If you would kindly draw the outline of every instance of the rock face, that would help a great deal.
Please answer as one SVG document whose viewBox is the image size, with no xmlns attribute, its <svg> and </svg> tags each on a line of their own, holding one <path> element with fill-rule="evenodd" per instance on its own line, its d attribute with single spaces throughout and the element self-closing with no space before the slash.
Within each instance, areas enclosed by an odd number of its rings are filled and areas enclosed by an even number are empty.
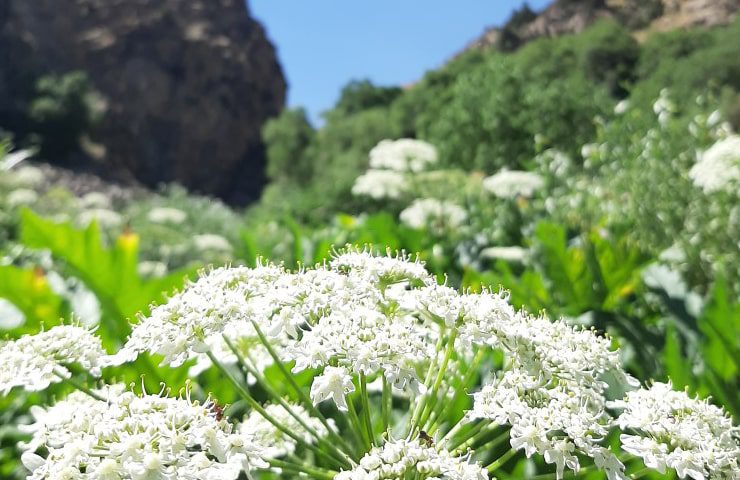
<svg viewBox="0 0 740 480">
<path fill-rule="evenodd" d="M 520 45 L 539 37 L 552 37 L 581 32 L 600 19 L 609 18 L 617 20 L 632 30 L 650 29 L 659 31 L 692 26 L 712 26 L 728 24 L 733 20 L 740 6 L 740 0 L 555 0 L 531 21 L 516 27 L 514 32 Z M 466 47 L 463 51 L 471 49 L 485 49 L 497 45 L 501 36 L 502 28 L 491 27 Z"/>
<path fill-rule="evenodd" d="M 264 182 L 264 153 L 259 131 L 265 120 L 279 113 L 284 103 L 286 84 L 274 50 L 261 26 L 251 18 L 244 0 L 0 0 L 0 118 L 12 122 L 24 108 L 23 102 L 34 79 L 43 74 L 84 70 L 101 95 L 105 106 L 104 118 L 92 137 L 101 147 L 97 161 L 77 161 L 80 167 L 97 166 L 111 177 L 134 179 L 150 187 L 162 182 L 176 181 L 198 192 L 219 196 L 233 203 L 244 203 L 257 198 Z"/>
</svg>

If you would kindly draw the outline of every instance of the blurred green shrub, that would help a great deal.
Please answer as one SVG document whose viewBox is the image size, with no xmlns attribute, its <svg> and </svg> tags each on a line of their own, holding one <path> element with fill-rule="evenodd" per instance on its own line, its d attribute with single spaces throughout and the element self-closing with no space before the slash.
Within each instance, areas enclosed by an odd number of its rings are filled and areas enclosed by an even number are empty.
<svg viewBox="0 0 740 480">
<path fill-rule="evenodd" d="M 78 149 L 80 138 L 91 130 L 102 116 L 101 101 L 86 73 L 79 71 L 73 71 L 61 75 L 51 74 L 38 79 L 35 86 L 35 97 L 29 104 L 28 115 L 33 124 L 33 130 L 40 138 L 41 152 L 44 157 L 53 160 Z"/>
</svg>

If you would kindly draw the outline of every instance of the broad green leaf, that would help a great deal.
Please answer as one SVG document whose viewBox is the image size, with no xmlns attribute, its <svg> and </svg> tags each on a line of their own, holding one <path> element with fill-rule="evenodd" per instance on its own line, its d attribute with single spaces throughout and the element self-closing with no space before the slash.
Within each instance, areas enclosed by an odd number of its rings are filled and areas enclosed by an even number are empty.
<svg viewBox="0 0 740 480">
<path fill-rule="evenodd" d="M 68 312 L 64 300 L 51 290 L 44 272 L 40 269 L 23 269 L 13 266 L 0 266 L 0 298 L 4 298 L 15 306 L 25 317 L 25 322 L 17 328 L 4 332 L 13 337 L 28 333 L 37 333 L 42 326 L 50 327 L 60 323 L 60 320 L 68 318 Z"/>
<path fill-rule="evenodd" d="M 126 232 L 120 236 L 112 247 L 104 247 L 98 226 L 92 223 L 85 229 L 77 229 L 68 223 L 57 223 L 42 218 L 25 209 L 21 216 L 21 242 L 30 247 L 49 250 L 54 257 L 64 263 L 72 275 L 81 279 L 98 298 L 103 310 L 100 332 L 106 344 L 112 347 L 120 345 L 130 331 L 128 321 L 140 312 L 147 314 L 150 304 L 164 301 L 164 295 L 182 286 L 187 277 L 195 275 L 193 270 L 174 272 L 162 278 L 144 280 L 137 273 L 138 236 L 132 232 Z"/>
</svg>

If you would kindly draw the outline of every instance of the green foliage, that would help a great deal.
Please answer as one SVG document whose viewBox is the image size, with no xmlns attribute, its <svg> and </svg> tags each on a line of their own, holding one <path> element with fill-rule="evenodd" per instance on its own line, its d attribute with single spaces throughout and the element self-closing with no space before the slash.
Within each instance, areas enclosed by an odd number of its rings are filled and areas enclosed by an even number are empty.
<svg viewBox="0 0 740 480">
<path fill-rule="evenodd" d="M 585 45 L 584 61 L 585 74 L 596 83 L 605 85 L 612 95 L 620 97 L 626 95 L 629 85 L 636 79 L 633 71 L 638 61 L 640 53 L 639 46 L 628 30 L 612 22 L 602 22 L 589 29 L 579 40 Z"/>
<path fill-rule="evenodd" d="M 92 84 L 84 72 L 76 71 L 60 75 L 51 74 L 37 79 L 35 97 L 29 105 L 28 115 L 34 125 L 33 129 L 41 138 L 41 152 L 47 158 L 53 159 L 78 149 L 80 137 L 90 131 L 100 119 L 99 101 Z"/>
<path fill-rule="evenodd" d="M 301 108 L 296 109 L 286 109 L 277 117 L 268 121 L 263 129 L 263 137 L 267 147 L 267 174 L 270 179 L 276 182 L 291 182 L 298 186 L 309 185 L 313 177 L 313 166 L 305 151 L 316 135 L 307 118 L 305 110 Z"/>
<path fill-rule="evenodd" d="M 510 18 L 501 29 L 497 41 L 497 47 L 503 51 L 512 51 L 521 46 L 523 41 L 519 36 L 518 30 L 536 18 L 537 15 L 526 2 L 523 6 L 513 12 Z"/>
<path fill-rule="evenodd" d="M 402 92 L 401 88 L 397 87 L 381 87 L 373 85 L 369 80 L 354 80 L 343 87 L 339 99 L 335 105 L 335 109 L 345 115 L 351 115 L 369 109 L 377 107 L 388 107 Z"/>
<path fill-rule="evenodd" d="M 723 87 L 735 92 L 740 91 L 740 57 L 737 46 L 740 45 L 740 20 L 736 20 L 732 25 L 707 31 L 695 30 L 672 32 L 654 35 L 642 48 L 638 71 L 641 76 L 633 91 L 633 96 L 637 102 L 647 103 L 653 100 L 662 88 L 668 88 L 674 93 L 677 101 L 684 104 L 691 102 L 702 89 L 709 87 L 718 88 Z"/>
<path fill-rule="evenodd" d="M 25 318 L 24 324 L 7 333 L 14 338 L 27 333 L 37 333 L 43 326 L 49 327 L 59 324 L 61 320 L 69 317 L 69 313 L 61 298 L 51 289 L 43 270 L 36 268 L 26 269 L 9 265 L 0 267 L 0 298 L 6 299 L 22 312 Z"/>
<path fill-rule="evenodd" d="M 137 273 L 138 236 L 133 233 L 123 233 L 112 248 L 103 247 L 99 228 L 93 223 L 83 230 L 79 230 L 68 224 L 58 224 L 39 217 L 26 209 L 22 214 L 20 241 L 29 247 L 48 249 L 55 258 L 62 262 L 69 273 L 82 280 L 100 301 L 103 311 L 100 333 L 107 345 L 118 346 L 129 332 L 128 320 L 133 320 L 138 312 L 147 312 L 151 303 L 163 301 L 165 294 L 183 285 L 184 281 L 193 271 L 178 271 L 157 279 L 143 280 Z"/>
</svg>

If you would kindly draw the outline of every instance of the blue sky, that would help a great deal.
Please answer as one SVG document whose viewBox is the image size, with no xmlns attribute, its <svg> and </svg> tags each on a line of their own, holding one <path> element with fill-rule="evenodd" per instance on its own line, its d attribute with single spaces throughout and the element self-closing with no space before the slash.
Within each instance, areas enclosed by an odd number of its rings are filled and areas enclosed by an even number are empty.
<svg viewBox="0 0 740 480">
<path fill-rule="evenodd" d="M 266 27 L 268 35 L 277 48 L 279 58 L 289 83 L 288 102 L 289 106 L 305 106 L 314 122 L 318 120 L 320 112 L 331 108 L 338 96 L 341 87 L 351 80 L 367 78 L 379 85 L 404 85 L 419 79 L 425 71 L 438 67 L 489 26 L 503 24 L 513 10 L 525 2 L 518 0 L 248 0 L 252 13 Z M 547 5 L 550 0 L 530 0 L 528 5 L 537 10 Z"/>
</svg>

